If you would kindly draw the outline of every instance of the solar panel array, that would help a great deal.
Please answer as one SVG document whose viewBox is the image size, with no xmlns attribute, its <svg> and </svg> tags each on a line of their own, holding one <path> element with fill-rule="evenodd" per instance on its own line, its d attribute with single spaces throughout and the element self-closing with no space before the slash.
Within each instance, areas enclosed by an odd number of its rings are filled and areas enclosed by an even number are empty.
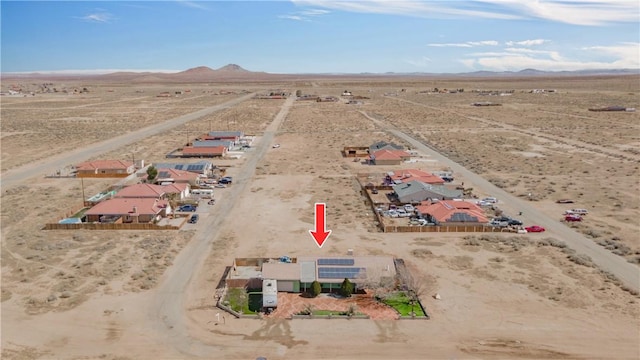
<svg viewBox="0 0 640 360">
<path fill-rule="evenodd" d="M 192 164 L 188 165 L 186 170 L 189 171 L 200 171 L 204 169 L 204 165 L 202 164 Z"/>
<path fill-rule="evenodd" d="M 354 259 L 346 258 L 319 258 L 321 259 L 317 259 L 317 265 L 334 265 L 349 266 L 353 266 L 354 264 Z"/>
<path fill-rule="evenodd" d="M 165 171 L 161 171 L 159 172 L 157 177 L 160 179 L 165 179 L 170 177 L 170 176 L 169 172 Z"/>
<path fill-rule="evenodd" d="M 448 219 L 446 220 L 449 222 L 478 222 L 478 218 L 465 213 L 455 213 Z"/>
<path fill-rule="evenodd" d="M 351 279 L 356 279 L 359 274 L 364 274 L 366 270 L 365 268 L 353 267 L 319 267 L 318 270 L 318 278 L 329 279 L 342 279 L 346 278 Z"/>
<path fill-rule="evenodd" d="M 183 165 L 182 164 L 178 164 L 174 166 L 174 169 L 178 170 L 182 170 L 183 169 Z"/>
</svg>

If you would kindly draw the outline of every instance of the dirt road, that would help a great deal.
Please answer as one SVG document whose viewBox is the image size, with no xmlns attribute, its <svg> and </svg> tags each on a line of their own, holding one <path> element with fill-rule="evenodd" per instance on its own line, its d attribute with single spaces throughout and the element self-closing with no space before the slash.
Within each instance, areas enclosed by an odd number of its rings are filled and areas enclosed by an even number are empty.
<svg viewBox="0 0 640 360">
<path fill-rule="evenodd" d="M 557 220 L 539 211 L 528 203 L 499 188 L 480 176 L 468 170 L 461 165 L 451 160 L 429 147 L 387 123 L 369 116 L 364 112 L 360 112 L 382 128 L 394 135 L 408 142 L 413 147 L 429 155 L 442 164 L 447 165 L 451 170 L 465 178 L 468 182 L 473 184 L 474 188 L 498 198 L 500 202 L 515 211 L 521 211 L 523 214 L 522 218 L 529 223 L 536 224 L 544 227 L 548 233 L 555 236 L 566 243 L 568 247 L 580 254 L 588 255 L 600 269 L 610 272 L 619 278 L 625 285 L 634 290 L 640 291 L 640 271 L 637 266 L 629 263 L 622 257 L 615 255 L 579 233 L 569 228 Z"/>
<path fill-rule="evenodd" d="M 224 222 L 241 195 L 245 191 L 255 172 L 256 167 L 270 147 L 275 134 L 295 101 L 295 97 L 290 97 L 284 104 L 272 122 L 267 128 L 255 152 L 251 152 L 247 161 L 234 178 L 234 184 L 226 191 L 224 199 L 213 214 L 202 221 L 201 225 L 189 244 L 184 248 L 176 258 L 172 267 L 165 273 L 153 295 L 153 301 L 150 305 L 149 312 L 149 319 L 154 328 L 162 333 L 162 337 L 171 343 L 171 347 L 185 354 L 207 357 L 212 353 L 213 346 L 198 342 L 189 336 L 186 324 L 187 320 L 185 302 L 185 298 L 190 292 L 191 281 L 197 271 L 206 271 L 203 267 L 203 263 L 210 251 L 211 243 L 215 241 Z"/>
<path fill-rule="evenodd" d="M 56 156 L 51 157 L 10 170 L 4 173 L 0 178 L 0 186 L 5 190 L 22 182 L 32 177 L 52 173 L 71 164 L 75 164 L 109 151 L 115 150 L 124 146 L 151 136 L 165 132 L 171 129 L 215 112 L 226 109 L 253 97 L 255 93 L 251 93 L 224 103 L 203 109 L 195 112 L 171 119 L 162 123 L 150 126 L 82 148 Z"/>
</svg>

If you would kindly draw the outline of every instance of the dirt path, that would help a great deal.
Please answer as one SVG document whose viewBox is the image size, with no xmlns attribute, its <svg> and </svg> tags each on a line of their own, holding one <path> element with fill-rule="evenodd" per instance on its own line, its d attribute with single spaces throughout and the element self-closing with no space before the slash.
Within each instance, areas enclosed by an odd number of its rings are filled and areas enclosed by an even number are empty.
<svg viewBox="0 0 640 360">
<path fill-rule="evenodd" d="M 0 186 L 5 190 L 22 182 L 32 177 L 55 172 L 55 170 L 63 168 L 71 164 L 75 164 L 103 153 L 117 149 L 137 141 L 142 140 L 151 136 L 165 132 L 171 129 L 215 112 L 226 109 L 253 97 L 254 93 L 251 93 L 224 103 L 171 119 L 160 124 L 150 126 L 116 137 L 69 152 L 40 160 L 17 168 L 6 171 L 0 178 Z"/>
<path fill-rule="evenodd" d="M 480 176 L 468 170 L 459 164 L 447 158 L 431 148 L 394 127 L 387 122 L 380 121 L 361 111 L 361 113 L 383 129 L 411 144 L 411 146 L 431 156 L 439 162 L 448 166 L 456 173 L 461 175 L 477 189 L 500 199 L 501 207 L 505 205 L 514 210 L 523 212 L 522 218 L 528 223 L 532 223 L 545 227 L 548 234 L 556 236 L 579 254 L 588 255 L 599 268 L 611 272 L 630 288 L 640 292 L 640 271 L 637 266 L 629 263 L 623 258 L 612 253 L 584 236 L 538 210 L 526 202 L 497 187 Z"/>
<path fill-rule="evenodd" d="M 149 319 L 154 329 L 161 332 L 163 337 L 171 343 L 171 347 L 182 353 L 206 357 L 214 351 L 215 347 L 201 343 L 189 336 L 186 322 L 187 320 L 185 299 L 191 291 L 194 285 L 191 280 L 195 278 L 198 271 L 206 271 L 202 266 L 210 251 L 211 245 L 219 235 L 219 231 L 239 198 L 245 192 L 253 177 L 257 166 L 269 148 L 277 131 L 295 100 L 293 96 L 286 100 L 280 111 L 266 130 L 256 149 L 250 156 L 234 178 L 234 183 L 225 194 L 225 198 L 213 214 L 202 221 L 202 225 L 189 243 L 176 258 L 172 267 L 165 273 L 153 295 L 153 300 L 149 308 Z"/>
</svg>

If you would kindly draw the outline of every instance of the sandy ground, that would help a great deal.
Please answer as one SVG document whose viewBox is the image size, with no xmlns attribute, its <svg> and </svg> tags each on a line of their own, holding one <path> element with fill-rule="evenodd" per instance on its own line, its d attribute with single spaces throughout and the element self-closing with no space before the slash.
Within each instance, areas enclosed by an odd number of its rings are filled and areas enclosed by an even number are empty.
<svg viewBox="0 0 640 360">
<path fill-rule="evenodd" d="M 639 300 L 594 267 L 573 263 L 552 235 L 379 234 L 354 175 L 359 173 L 388 171 L 398 167 L 371 167 L 340 157 L 342 146 L 366 145 L 379 140 L 400 142 L 358 111 L 366 111 L 425 141 L 513 194 L 535 193 L 534 207 L 558 216 L 565 207 L 554 203 L 555 198 L 572 197 L 591 212 L 580 230 L 599 234 L 593 241 L 607 240 L 629 247 L 626 257 L 632 262 L 640 246 L 638 235 L 638 170 L 637 166 L 638 114 L 590 114 L 585 107 L 614 103 L 638 108 L 637 78 L 628 80 L 602 79 L 581 82 L 541 80 L 535 82 L 485 81 L 458 83 L 315 83 L 316 87 L 301 89 L 321 95 L 340 95 L 344 89 L 372 98 L 362 104 L 294 102 L 277 130 L 268 127 L 286 102 L 282 100 L 250 100 L 136 143 L 140 158 L 161 162 L 168 146 L 181 143 L 184 129 L 226 128 L 233 122 L 247 132 L 264 135 L 256 145 L 267 153 L 254 164 L 260 148 L 239 160 L 216 160 L 244 181 L 217 193 L 218 203 L 205 211 L 199 224 L 177 232 L 153 232 L 41 231 L 42 224 L 80 206 L 80 180 L 34 178 L 19 186 L 2 190 L 2 357 L 11 359 L 50 358 L 78 359 L 199 358 L 251 359 L 256 357 L 313 359 L 320 358 L 530 358 L 639 358 Z M 358 255 L 393 255 L 404 259 L 424 285 L 423 303 L 433 319 L 421 321 L 235 319 L 226 315 L 224 324 L 216 324 L 213 291 L 224 269 L 235 257 L 345 254 L 351 248 Z M 548 96 L 518 92 L 505 98 L 503 107 L 476 109 L 468 104 L 486 99 L 467 91 L 463 94 L 417 94 L 433 87 L 511 89 L 556 88 L 560 93 Z M 156 313 L 165 299 L 174 298 L 163 285 L 181 271 L 172 265 L 201 247 L 193 273 L 186 276 L 180 321 L 171 314 Z M 7 112 L 2 98 L 2 169 L 19 166 L 10 152 L 14 143 L 5 143 L 5 132 L 29 131 L 8 126 L 32 115 L 27 97 Z M 327 226 L 334 232 L 321 250 L 306 232 L 313 227 L 313 203 L 327 202 Z M 95 105 L 76 108 L 70 116 L 93 118 L 94 107 L 139 106 L 107 90 L 93 94 Z M 214 96 L 202 96 L 178 113 L 146 113 L 144 123 L 160 122 L 219 103 Z M 112 181 L 92 180 L 84 183 L 86 194 L 99 192 Z M 424 170 L 443 170 L 437 162 L 425 161 L 418 164 Z M 126 156 L 130 149 L 125 147 L 104 156 Z M 52 155 L 70 149 L 52 142 Z M 68 107 L 67 103 L 48 103 L 49 108 Z M 390 92 L 400 92 L 397 97 L 383 96 Z M 525 132 L 537 132 L 544 136 L 533 137 Z M 23 163 L 38 158 L 28 154 Z M 282 145 L 272 150 L 270 141 Z"/>
</svg>

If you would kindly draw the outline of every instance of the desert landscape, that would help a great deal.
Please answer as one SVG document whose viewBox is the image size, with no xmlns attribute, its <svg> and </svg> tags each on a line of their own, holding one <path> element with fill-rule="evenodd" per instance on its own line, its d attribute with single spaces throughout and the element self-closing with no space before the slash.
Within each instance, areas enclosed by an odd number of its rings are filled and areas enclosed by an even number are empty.
<svg viewBox="0 0 640 360">
<path fill-rule="evenodd" d="M 402 168 L 444 172 L 460 165 L 510 196 L 499 201 L 500 209 L 529 223 L 541 218 L 585 236 L 586 247 L 620 260 L 637 275 L 640 264 L 640 169 L 640 114 L 636 112 L 589 112 L 589 108 L 617 105 L 640 108 L 640 76 L 453 78 L 388 76 L 279 78 L 258 74 L 199 82 L 203 68 L 185 74 L 182 81 L 122 75 L 81 79 L 3 79 L 2 88 L 17 83 L 25 95 L 1 96 L 1 116 L 2 359 L 255 359 L 319 359 L 453 359 L 639 359 L 640 313 L 638 286 L 597 265 L 601 262 L 574 250 L 562 231 L 549 227 L 545 233 L 383 233 L 358 179 Z M 216 285 L 236 257 L 345 256 L 350 249 L 357 255 L 384 255 L 402 259 L 422 285 L 420 301 L 431 317 L 427 320 L 236 318 L 216 307 Z M 197 135 L 212 130 L 240 130 L 257 138 L 243 156 L 210 160 L 235 179 L 231 187 L 215 189 L 216 205 L 199 210 L 200 222 L 174 230 L 143 231 L 43 230 L 44 224 L 56 221 L 83 206 L 83 196 L 99 193 L 117 181 L 110 179 L 44 178 L 67 160 L 142 159 L 147 163 L 167 162 L 165 155 Z M 401 165 L 371 165 L 341 155 L 345 146 L 367 146 L 378 141 L 394 142 L 417 151 L 412 160 Z M 327 227 L 333 232 L 322 249 L 313 242 L 314 203 L 327 203 Z M 454 171 L 455 181 L 473 189 L 477 197 L 494 196 L 490 188 Z M 583 222 L 563 223 L 562 212 L 575 206 L 590 211 Z M 337 97 L 337 102 L 296 101 L 295 93 Z M 285 99 L 259 99 L 252 96 L 278 89 L 292 93 Z M 66 92 L 38 93 L 43 82 Z M 340 95 L 347 91 L 362 98 L 355 103 Z M 479 102 L 490 102 L 500 106 L 472 106 Z M 407 136 L 423 145 L 424 151 L 407 140 Z M 450 160 L 441 160 L 425 148 L 443 155 Z M 561 199 L 572 199 L 572 204 L 556 203 Z"/>
</svg>

